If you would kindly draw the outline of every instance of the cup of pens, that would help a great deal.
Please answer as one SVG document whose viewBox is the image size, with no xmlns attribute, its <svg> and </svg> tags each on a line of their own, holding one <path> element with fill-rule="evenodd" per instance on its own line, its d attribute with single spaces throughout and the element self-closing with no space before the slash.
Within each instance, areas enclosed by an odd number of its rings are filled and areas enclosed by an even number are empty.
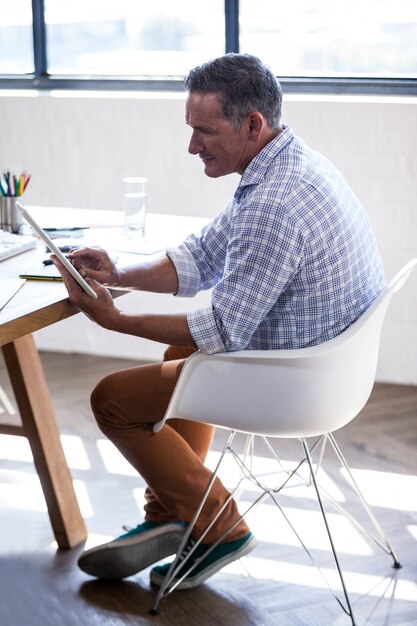
<svg viewBox="0 0 417 626">
<path fill-rule="evenodd" d="M 18 212 L 15 205 L 16 200 L 22 196 L 30 180 L 30 176 L 24 172 L 18 177 L 7 170 L 0 178 L 0 229 L 14 233 L 19 233 L 23 224 L 23 219 Z"/>
</svg>

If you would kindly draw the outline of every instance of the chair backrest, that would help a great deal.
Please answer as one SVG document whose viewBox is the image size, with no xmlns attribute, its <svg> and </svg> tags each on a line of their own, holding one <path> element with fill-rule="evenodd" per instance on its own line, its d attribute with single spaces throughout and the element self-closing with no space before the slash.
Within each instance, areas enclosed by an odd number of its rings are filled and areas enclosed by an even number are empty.
<svg viewBox="0 0 417 626">
<path fill-rule="evenodd" d="M 395 277 L 384 291 L 358 320 L 337 337 L 314 347 L 291 350 L 242 351 L 207 355 L 198 352 L 190 356 L 184 367 L 163 420 L 153 427 L 157 432 L 167 419 L 178 417 L 241 431 L 278 437 L 306 437 L 331 432 L 343 426 L 355 417 L 368 401 L 375 379 L 381 331 L 385 315 L 393 294 L 402 287 L 417 264 L 417 259 L 412 259 Z"/>
</svg>

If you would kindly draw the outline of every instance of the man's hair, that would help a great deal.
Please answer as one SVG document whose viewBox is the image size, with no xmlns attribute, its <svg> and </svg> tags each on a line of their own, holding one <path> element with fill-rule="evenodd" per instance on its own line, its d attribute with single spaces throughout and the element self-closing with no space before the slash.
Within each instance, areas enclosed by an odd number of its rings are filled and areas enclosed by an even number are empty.
<svg viewBox="0 0 417 626">
<path fill-rule="evenodd" d="M 258 111 L 264 116 L 270 128 L 275 129 L 280 128 L 282 96 L 282 90 L 279 82 L 270 69 L 263 64 L 256 56 L 246 54 L 231 53 L 209 61 L 192 69 L 184 79 L 185 87 L 189 93 L 198 92 L 213 92 L 218 94 L 222 107 L 222 112 L 225 118 L 229 120 L 238 131 L 244 118 L 253 111 Z"/>
</svg>

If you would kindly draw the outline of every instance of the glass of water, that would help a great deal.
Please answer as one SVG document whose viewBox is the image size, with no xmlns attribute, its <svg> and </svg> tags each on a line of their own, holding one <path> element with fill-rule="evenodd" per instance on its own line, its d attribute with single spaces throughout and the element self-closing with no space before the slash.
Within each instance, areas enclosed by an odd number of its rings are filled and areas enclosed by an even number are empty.
<svg viewBox="0 0 417 626">
<path fill-rule="evenodd" d="M 145 233 L 146 209 L 146 202 L 147 198 L 146 185 L 149 179 L 142 177 L 128 177 L 123 179 L 124 192 L 123 199 L 124 223 L 124 227 L 125 235 L 129 237 L 144 237 Z"/>
</svg>

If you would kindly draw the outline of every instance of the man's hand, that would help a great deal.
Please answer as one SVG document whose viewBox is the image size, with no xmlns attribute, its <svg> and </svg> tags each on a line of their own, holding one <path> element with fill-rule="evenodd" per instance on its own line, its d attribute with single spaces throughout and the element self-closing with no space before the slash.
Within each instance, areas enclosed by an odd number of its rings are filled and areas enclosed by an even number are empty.
<svg viewBox="0 0 417 626">
<path fill-rule="evenodd" d="M 71 251 L 68 255 L 69 260 L 73 263 L 74 266 L 84 278 L 91 278 L 103 285 L 110 286 L 117 286 L 119 282 L 119 276 L 117 268 L 105 250 L 98 247 L 91 248 L 85 247 Z"/>
<path fill-rule="evenodd" d="M 90 278 L 85 274 L 85 280 L 97 294 L 97 299 L 86 294 L 79 284 L 75 280 L 54 254 L 51 258 L 62 276 L 63 280 L 68 292 L 70 302 L 76 306 L 88 316 L 92 320 L 101 326 L 108 329 L 114 329 L 116 321 L 120 312 L 115 306 L 111 295 L 107 289 L 99 284 L 96 280 Z"/>
</svg>

